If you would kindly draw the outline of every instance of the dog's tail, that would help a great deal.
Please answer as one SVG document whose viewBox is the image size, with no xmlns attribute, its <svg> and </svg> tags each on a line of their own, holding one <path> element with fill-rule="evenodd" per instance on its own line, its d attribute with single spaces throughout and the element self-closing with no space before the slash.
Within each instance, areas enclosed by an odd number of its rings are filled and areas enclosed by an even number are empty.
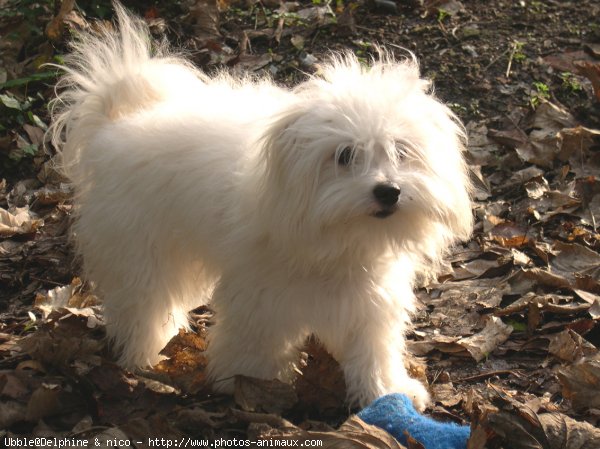
<svg viewBox="0 0 600 449">
<path fill-rule="evenodd" d="M 56 148 L 61 150 L 58 163 L 64 174 L 77 184 L 85 176 L 85 152 L 90 140 L 102 126 L 108 122 L 147 107 L 158 101 L 166 95 L 173 84 L 173 76 L 196 76 L 193 70 L 181 70 L 190 67 L 183 59 L 170 55 L 165 44 L 153 42 L 148 27 L 144 21 L 131 15 L 115 0 L 114 5 L 118 26 L 101 25 L 97 31 L 80 33 L 70 45 L 71 53 L 65 57 L 64 65 L 57 65 L 64 73 L 57 85 L 57 96 L 51 103 L 52 124 L 49 130 L 50 140 Z"/>
</svg>

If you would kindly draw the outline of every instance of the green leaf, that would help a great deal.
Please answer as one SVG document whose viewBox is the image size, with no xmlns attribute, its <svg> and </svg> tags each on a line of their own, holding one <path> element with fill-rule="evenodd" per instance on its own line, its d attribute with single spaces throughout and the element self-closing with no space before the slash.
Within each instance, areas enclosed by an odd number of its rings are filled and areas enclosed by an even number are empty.
<svg viewBox="0 0 600 449">
<path fill-rule="evenodd" d="M 527 330 L 527 326 L 525 323 L 513 320 L 508 320 L 508 324 L 513 327 L 514 330 L 519 332 L 523 332 Z"/>
<path fill-rule="evenodd" d="M 32 111 L 28 112 L 28 117 L 32 123 L 40 128 L 45 131 L 49 128 L 48 127 L 36 114 L 34 114 L 30 112 Z"/>
<path fill-rule="evenodd" d="M 13 97 L 7 95 L 1 94 L 0 95 L 0 102 L 6 106 L 7 107 L 13 109 L 22 110 L 21 105 L 18 100 Z"/>
<path fill-rule="evenodd" d="M 31 82 L 43 81 L 46 80 L 55 79 L 58 75 L 58 73 L 54 71 L 50 72 L 43 72 L 35 73 L 31 75 L 21 78 L 9 80 L 1 84 L 0 85 L 0 89 L 3 89 L 16 87 L 26 85 Z"/>
<path fill-rule="evenodd" d="M 25 155 L 30 156 L 34 156 L 37 154 L 38 150 L 38 145 L 36 144 L 31 144 L 27 145 L 22 148 L 21 149 L 24 154 Z"/>
</svg>

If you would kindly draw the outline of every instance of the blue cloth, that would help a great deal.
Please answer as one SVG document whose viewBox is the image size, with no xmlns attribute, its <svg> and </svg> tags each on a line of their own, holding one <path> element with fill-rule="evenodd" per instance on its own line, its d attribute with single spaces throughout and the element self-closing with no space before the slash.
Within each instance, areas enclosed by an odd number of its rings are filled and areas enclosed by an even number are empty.
<svg viewBox="0 0 600 449">
<path fill-rule="evenodd" d="M 382 428 L 392 435 L 403 445 L 407 445 L 407 439 L 404 433 L 405 431 L 422 444 L 427 449 L 466 449 L 467 442 L 470 435 L 470 427 L 456 424 L 439 422 L 418 413 L 413 406 L 411 400 L 405 395 L 396 393 L 380 397 L 361 411 L 358 415 L 364 422 Z"/>
</svg>

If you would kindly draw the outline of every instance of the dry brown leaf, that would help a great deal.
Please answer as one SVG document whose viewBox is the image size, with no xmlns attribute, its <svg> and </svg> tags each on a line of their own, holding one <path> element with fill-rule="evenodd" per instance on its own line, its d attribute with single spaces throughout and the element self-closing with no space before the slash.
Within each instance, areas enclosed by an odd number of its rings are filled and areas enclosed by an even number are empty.
<svg viewBox="0 0 600 449">
<path fill-rule="evenodd" d="M 32 393 L 27 408 L 27 420 L 34 422 L 45 416 L 54 414 L 58 411 L 61 393 L 61 390 L 58 385 L 42 385 Z"/>
<path fill-rule="evenodd" d="M 496 271 L 500 267 L 499 260 L 494 260 L 477 259 L 461 264 L 454 268 L 453 279 L 458 280 L 467 279 L 475 277 L 484 276 L 488 273 Z M 496 276 L 487 276 L 491 278 Z"/>
<path fill-rule="evenodd" d="M 488 129 L 485 121 L 472 121 L 466 124 L 466 128 L 468 135 L 468 145 L 467 150 L 470 164 L 477 166 L 493 166 L 497 165 L 498 161 L 499 146 L 488 138 Z"/>
<path fill-rule="evenodd" d="M 335 442 L 334 438 L 330 443 L 336 443 L 325 447 L 340 449 L 347 447 L 350 448 L 355 447 L 369 449 L 403 449 L 404 447 L 399 443 L 387 432 L 375 426 L 369 425 L 353 414 L 338 430 L 336 437 L 343 437 L 341 441 Z M 341 444 L 344 440 L 350 442 L 357 444 L 356 446 Z"/>
<path fill-rule="evenodd" d="M 525 189 L 529 198 L 536 199 L 541 198 L 544 194 L 550 190 L 550 188 L 547 180 L 541 176 L 535 179 L 532 179 L 525 184 Z"/>
<path fill-rule="evenodd" d="M 0 396 L 6 398 L 17 399 L 25 396 L 29 391 L 19 377 L 11 373 L 7 372 L 2 372 L 4 373 L 0 373 Z"/>
<path fill-rule="evenodd" d="M 438 350 L 445 353 L 459 353 L 466 350 L 462 347 L 458 346 L 456 343 L 459 339 L 459 337 L 434 336 L 433 338 L 423 341 L 407 341 L 407 347 L 411 353 L 417 356 L 423 356 L 434 350 Z"/>
<path fill-rule="evenodd" d="M 600 134 L 600 130 L 591 129 L 581 126 L 577 126 L 572 128 L 563 128 L 558 134 L 560 147 L 560 151 L 558 154 L 558 159 L 564 162 L 569 161 L 574 155 L 576 159 L 572 159 L 574 163 L 573 165 L 579 165 L 584 153 L 593 145 L 594 141 Z"/>
<path fill-rule="evenodd" d="M 337 34 L 341 36 L 346 36 L 353 35 L 356 31 L 356 21 L 354 15 L 355 10 L 359 5 L 355 3 L 351 3 L 345 6 L 341 3 L 337 4 L 344 8 L 339 15 L 338 13 L 336 26 Z"/>
<path fill-rule="evenodd" d="M 58 187 L 50 186 L 46 186 L 40 189 L 35 192 L 35 197 L 39 204 L 44 205 L 52 205 L 63 202 L 70 198 L 72 194 L 72 190 L 68 184 L 62 184 Z"/>
<path fill-rule="evenodd" d="M 239 73 L 245 73 L 257 71 L 261 69 L 267 65 L 272 62 L 272 54 L 262 54 L 258 55 L 250 54 L 242 54 L 237 57 L 231 60 L 229 64 L 234 64 L 234 70 Z"/>
<path fill-rule="evenodd" d="M 294 426 L 289 423 L 283 428 L 276 429 L 266 424 L 251 424 L 249 428 L 249 436 L 258 439 L 267 439 L 274 438 L 278 440 L 297 441 L 301 447 L 306 440 L 321 440 L 322 448 L 329 449 L 408 449 L 396 441 L 389 433 L 375 426 L 367 424 L 354 414 L 336 431 L 307 431 Z"/>
<path fill-rule="evenodd" d="M 493 240 L 501 245 L 501 246 L 509 248 L 517 248 L 525 246 L 529 243 L 529 239 L 527 235 L 526 230 L 514 223 L 506 222 L 494 227 L 490 232 L 490 236 Z"/>
<path fill-rule="evenodd" d="M 12 208 L 8 210 L 0 208 L 0 237 L 8 237 L 19 234 L 28 234 L 36 232 L 38 228 L 44 224 L 43 220 L 35 218 L 34 214 L 30 211 L 28 207 L 23 207 L 19 208 Z"/>
<path fill-rule="evenodd" d="M 564 448 L 573 449 L 594 449 L 600 447 L 600 429 L 589 424 L 589 423 L 577 421 L 563 414 L 557 413 L 545 413 L 539 415 L 539 419 L 545 431 L 549 449 L 560 449 Z"/>
<path fill-rule="evenodd" d="M 189 352 L 190 350 L 200 352 L 205 352 L 207 345 L 205 332 L 203 328 L 198 332 L 187 332 L 181 328 L 177 335 L 173 337 L 160 353 L 160 354 L 170 358 L 175 357 L 180 353 L 185 351 Z"/>
<path fill-rule="evenodd" d="M 29 139 L 31 143 L 38 146 L 43 145 L 44 139 L 45 131 L 39 127 L 30 125 L 24 123 L 23 128 L 27 134 Z"/>
<path fill-rule="evenodd" d="M 558 374 L 560 380 L 563 386 L 563 392 L 564 396 L 570 399 L 574 409 L 579 410 L 590 408 L 600 408 L 600 355 L 596 355 L 582 360 L 575 364 L 560 370 Z"/>
<path fill-rule="evenodd" d="M 460 339 L 456 342 L 470 353 L 474 360 L 478 362 L 484 359 L 495 349 L 501 344 L 505 342 L 513 331 L 513 327 L 509 325 L 504 324 L 500 318 L 496 317 L 490 317 L 487 322 L 485 328 L 480 332 L 470 337 Z"/>
<path fill-rule="evenodd" d="M 576 72 L 575 62 L 583 60 L 590 58 L 585 51 L 581 50 L 577 50 L 575 51 L 570 51 L 554 54 L 549 55 L 543 58 L 543 61 L 550 66 L 562 72 Z"/>
<path fill-rule="evenodd" d="M 554 248 L 556 255 L 551 261 L 551 268 L 553 272 L 571 280 L 574 282 L 576 275 L 587 275 L 594 279 L 600 279 L 600 254 L 588 248 L 576 243 L 572 244 L 555 241 Z"/>
<path fill-rule="evenodd" d="M 588 311 L 590 315 L 594 320 L 598 320 L 600 317 L 600 298 L 594 301 L 594 302 Z"/>
<path fill-rule="evenodd" d="M 530 137 L 534 140 L 543 140 L 548 136 L 554 137 L 556 133 L 564 128 L 569 128 L 576 125 L 576 121 L 572 114 L 563 107 L 547 101 L 545 101 L 536 108 L 533 120 L 533 129 L 530 134 Z"/>
<path fill-rule="evenodd" d="M 258 379 L 245 376 L 235 376 L 235 384 L 234 397 L 236 404 L 246 411 L 263 411 L 269 413 L 275 413 L 279 414 L 292 408 L 298 400 L 298 398 L 292 386 L 275 379 L 271 380 Z"/>
<path fill-rule="evenodd" d="M 100 352 L 105 347 L 105 342 L 99 339 L 95 339 L 89 331 L 88 323 L 90 318 L 86 316 L 78 317 L 63 309 L 50 314 L 38 331 L 24 338 L 19 342 L 19 346 L 34 359 L 53 366 L 68 366 L 77 359 L 85 359 Z"/>
<path fill-rule="evenodd" d="M 549 337 L 550 341 L 548 351 L 552 354 L 563 360 L 571 362 L 578 360 L 587 355 L 591 355 L 597 353 L 597 349 L 589 342 L 584 339 L 578 334 L 570 329 L 567 329 L 559 333 Z"/>
<path fill-rule="evenodd" d="M 35 300 L 35 307 L 42 311 L 43 317 L 45 319 L 54 311 L 63 309 L 70 306 L 75 306 L 75 304 L 72 300 L 76 293 L 80 291 L 82 285 L 82 281 L 76 277 L 72 280 L 70 285 L 60 286 L 46 292 L 45 294 L 41 293 L 37 294 Z"/>
<path fill-rule="evenodd" d="M 494 406 L 488 403 L 476 404 L 477 413 L 473 414 L 472 433 L 471 440 L 468 445 L 468 449 L 483 449 L 488 447 L 518 449 L 595 449 L 600 447 L 600 430 L 585 422 L 580 422 L 560 413 L 537 413 L 531 408 L 521 403 L 510 396 L 507 391 L 503 391 L 497 387 L 492 387 L 492 399 Z"/>
<path fill-rule="evenodd" d="M 555 273 L 551 273 L 541 268 L 536 267 L 528 269 L 522 268 L 509 278 L 508 282 L 511 286 L 513 294 L 529 294 L 537 286 L 543 286 L 553 288 L 570 288 L 570 283 L 568 279 Z"/>
<path fill-rule="evenodd" d="M 346 408 L 345 402 L 346 394 L 345 380 L 339 364 L 335 360 L 315 339 L 309 339 L 304 349 L 308 355 L 307 364 L 302 370 L 302 374 L 296 378 L 294 385 L 302 407 L 311 410 L 317 410 L 320 416 L 339 416 Z"/>
<path fill-rule="evenodd" d="M 527 127 L 532 129 L 528 134 L 516 125 L 511 129 L 503 130 L 490 130 L 489 137 L 514 149 L 521 160 L 549 169 L 553 168 L 554 163 L 556 159 L 565 162 L 575 153 L 580 154 L 592 144 L 592 137 L 598 132 L 578 126 L 573 116 L 563 107 L 544 101 L 536 109 L 532 117 L 529 117 Z"/>
<path fill-rule="evenodd" d="M 205 332 L 202 330 L 197 333 L 189 332 L 180 329 L 178 335 L 172 338 L 160 354 L 169 358 L 161 361 L 153 369 L 158 373 L 166 374 L 174 384 L 185 392 L 194 394 L 208 387 L 205 370 L 207 364 L 204 352 L 207 346 Z"/>
<path fill-rule="evenodd" d="M 0 428 L 5 429 L 10 428 L 13 424 L 26 421 L 27 408 L 26 404 L 12 400 L 8 399 L 2 399 L 2 405 L 0 408 Z"/>
<path fill-rule="evenodd" d="M 463 400 L 462 394 L 458 393 L 455 387 L 450 381 L 446 383 L 436 383 L 430 386 L 431 391 L 434 398 L 436 402 L 441 404 L 446 407 L 454 407 Z"/>
<path fill-rule="evenodd" d="M 591 81 L 594 91 L 597 100 L 600 101 L 600 63 L 596 62 L 584 61 L 576 61 L 574 64 L 577 69 L 578 73 L 586 77 Z"/>
<path fill-rule="evenodd" d="M 64 27 L 64 19 L 66 15 L 70 13 L 73 9 L 75 5 L 75 0 L 63 0 L 60 4 L 60 8 L 57 14 L 47 26 L 45 31 L 46 35 L 50 40 L 55 42 L 59 40 L 62 36 L 63 31 Z"/>
<path fill-rule="evenodd" d="M 193 18 L 196 36 L 199 36 L 203 38 L 213 37 L 217 37 L 221 35 L 219 28 L 220 16 L 220 5 L 218 0 L 197 0 L 189 7 L 190 15 Z"/>
<path fill-rule="evenodd" d="M 526 311 L 530 314 L 543 311 L 549 311 L 557 314 L 570 315 L 588 311 L 591 305 L 587 304 L 576 304 L 572 303 L 572 297 L 563 295 L 553 294 L 540 295 L 530 291 L 511 304 L 502 309 L 495 312 L 495 316 L 505 316 Z"/>
</svg>

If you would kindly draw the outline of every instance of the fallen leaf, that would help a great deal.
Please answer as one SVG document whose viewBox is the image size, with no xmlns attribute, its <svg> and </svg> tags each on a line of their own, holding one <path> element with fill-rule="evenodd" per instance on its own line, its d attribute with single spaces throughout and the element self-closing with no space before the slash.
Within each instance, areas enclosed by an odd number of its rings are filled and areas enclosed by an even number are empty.
<svg viewBox="0 0 600 449">
<path fill-rule="evenodd" d="M 553 244 L 556 256 L 552 258 L 550 265 L 552 272 L 560 275 L 570 280 L 574 283 L 576 275 L 587 275 L 594 279 L 600 279 L 600 254 L 588 248 L 578 244 L 573 244 L 557 241 Z"/>
<path fill-rule="evenodd" d="M 517 248 L 525 246 L 530 242 L 525 229 L 515 224 L 515 223 L 506 222 L 496 225 L 490 232 L 490 236 L 493 240 L 501 245 L 501 246 L 509 248 Z"/>
<path fill-rule="evenodd" d="M 563 387 L 563 395 L 570 399 L 575 410 L 582 410 L 590 408 L 600 408 L 600 355 L 596 354 L 594 356 L 581 360 L 577 363 L 559 370 L 558 375 L 560 381 Z"/>
<path fill-rule="evenodd" d="M 48 24 L 45 31 L 46 35 L 50 40 L 54 42 L 59 41 L 62 36 L 64 27 L 64 19 L 66 15 L 70 13 L 73 9 L 75 5 L 75 0 L 63 0 L 60 4 L 60 8 L 57 14 Z"/>
<path fill-rule="evenodd" d="M 249 430 L 249 437 L 262 440 L 276 439 L 280 441 L 285 440 L 301 446 L 307 446 L 307 440 L 319 440 L 323 443 L 319 447 L 330 449 L 408 449 L 396 441 L 388 432 L 375 426 L 367 424 L 356 416 L 352 415 L 337 430 L 327 431 L 308 431 L 294 426 L 286 421 L 283 428 L 274 428 L 267 424 L 251 424 Z"/>
<path fill-rule="evenodd" d="M 88 327 L 89 317 L 85 316 L 76 316 L 63 309 L 51 312 L 47 319 L 36 332 L 22 339 L 19 344 L 23 351 L 36 360 L 42 361 L 48 365 L 61 367 L 70 366 L 76 359 L 84 359 L 100 352 L 105 346 L 105 342 L 98 337 L 94 338 Z"/>
<path fill-rule="evenodd" d="M 70 186 L 62 183 L 59 187 L 49 186 L 43 187 L 35 192 L 35 197 L 38 202 L 43 205 L 52 205 L 63 202 L 70 198 L 72 194 L 72 190 Z"/>
<path fill-rule="evenodd" d="M 13 424 L 26 421 L 27 406 L 23 403 L 8 399 L 2 399 L 2 407 L 0 407 L 0 427 L 4 429 L 10 428 Z"/>
<path fill-rule="evenodd" d="M 563 128 L 558 133 L 558 141 L 560 148 L 560 150 L 557 156 L 559 160 L 564 162 L 572 160 L 574 166 L 580 165 L 580 163 L 585 153 L 591 148 L 594 143 L 594 139 L 597 139 L 600 134 L 600 130 L 592 129 L 581 126 L 577 126 L 572 128 Z"/>
<path fill-rule="evenodd" d="M 196 0 L 189 8 L 190 15 L 194 22 L 195 33 L 196 37 L 211 38 L 221 35 L 219 28 L 220 16 L 219 4 L 218 0 Z"/>
<path fill-rule="evenodd" d="M 173 337 L 160 354 L 169 358 L 160 362 L 153 368 L 157 372 L 166 375 L 174 385 L 180 388 L 185 392 L 194 394 L 207 388 L 206 374 L 205 370 L 207 363 L 204 351 L 207 345 L 205 332 L 203 328 L 198 332 L 186 332 L 181 328 L 177 335 Z"/>
<path fill-rule="evenodd" d="M 592 449 L 600 447 L 600 429 L 585 422 L 577 421 L 563 414 L 557 413 L 545 413 L 539 415 L 540 422 L 545 430 L 548 447 L 551 449 L 569 448 L 567 449 Z"/>
<path fill-rule="evenodd" d="M 301 375 L 297 376 L 294 384 L 302 409 L 317 410 L 320 416 L 337 416 L 345 410 L 346 387 L 343 373 L 338 363 L 316 340 L 311 338 L 303 350 L 307 352 L 308 359 Z"/>
<path fill-rule="evenodd" d="M 290 409 L 299 400 L 292 386 L 275 379 L 271 380 L 258 379 L 239 375 L 235 377 L 235 383 L 234 398 L 238 406 L 247 411 L 263 411 L 269 413 L 275 413 L 279 414 Z"/>
<path fill-rule="evenodd" d="M 576 61 L 574 64 L 577 69 L 578 73 L 586 77 L 591 81 L 594 92 L 597 100 L 600 101 L 600 63 L 596 62 L 584 61 Z"/>
<path fill-rule="evenodd" d="M 559 333 L 549 337 L 550 341 L 548 351 L 552 354 L 563 360 L 571 362 L 577 361 L 587 355 L 591 355 L 597 353 L 597 348 L 575 332 L 569 329 L 567 329 Z"/>
<path fill-rule="evenodd" d="M 14 208 L 7 210 L 0 207 L 0 237 L 9 237 L 18 234 L 28 234 L 36 232 L 38 228 L 44 224 L 43 220 L 36 218 L 34 214 L 30 211 L 28 207 L 24 207 L 20 208 Z"/>
<path fill-rule="evenodd" d="M 537 413 L 529 407 L 510 397 L 508 393 L 496 387 L 492 387 L 492 399 L 494 406 L 485 403 L 479 406 L 472 423 L 472 438 L 476 437 L 479 445 L 469 442 L 468 449 L 492 447 L 501 447 L 513 449 L 595 449 L 600 447 L 600 430 L 586 422 L 577 421 L 561 413 L 554 412 L 548 413 Z"/>
<path fill-rule="evenodd" d="M 509 325 L 504 324 L 500 318 L 496 317 L 490 317 L 487 322 L 485 328 L 480 332 L 470 337 L 459 339 L 457 343 L 465 348 L 471 355 L 475 361 L 479 362 L 488 356 L 499 345 L 505 342 L 513 331 L 513 327 Z"/>
</svg>

